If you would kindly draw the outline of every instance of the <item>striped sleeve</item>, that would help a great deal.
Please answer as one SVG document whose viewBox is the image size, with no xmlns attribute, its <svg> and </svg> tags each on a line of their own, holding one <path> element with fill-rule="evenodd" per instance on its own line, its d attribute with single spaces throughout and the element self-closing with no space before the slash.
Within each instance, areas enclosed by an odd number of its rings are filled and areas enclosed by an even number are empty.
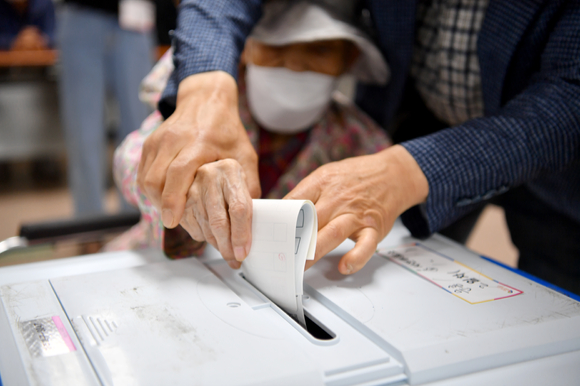
<svg viewBox="0 0 580 386">
<path fill-rule="evenodd" d="M 578 168 L 580 161 L 580 35 L 577 30 L 580 23 L 580 10 L 577 2 L 571 2 L 552 31 L 541 57 L 540 68 L 526 88 L 508 102 L 494 115 L 469 121 L 462 125 L 402 144 L 417 161 L 427 178 L 430 190 L 427 202 L 404 213 L 403 222 L 416 237 L 424 237 L 445 227 L 472 210 L 478 204 L 519 185 L 569 171 L 570 166 Z M 568 205 L 567 210 L 572 217 L 580 221 L 580 201 L 576 199 L 573 206 Z"/>
</svg>

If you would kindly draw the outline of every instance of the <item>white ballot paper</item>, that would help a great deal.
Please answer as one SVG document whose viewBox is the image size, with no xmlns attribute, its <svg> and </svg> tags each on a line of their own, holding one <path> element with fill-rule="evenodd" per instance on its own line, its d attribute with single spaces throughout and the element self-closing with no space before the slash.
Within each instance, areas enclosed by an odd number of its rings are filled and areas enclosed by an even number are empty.
<svg viewBox="0 0 580 386">
<path fill-rule="evenodd" d="M 302 303 L 304 271 L 306 260 L 313 260 L 316 247 L 316 239 L 318 227 L 316 211 L 312 202 L 307 200 L 277 200 L 263 199 L 253 201 L 252 240 L 252 246 L 249 254 L 242 264 L 242 268 L 245 278 L 275 303 L 305 326 L 305 321 Z"/>
</svg>

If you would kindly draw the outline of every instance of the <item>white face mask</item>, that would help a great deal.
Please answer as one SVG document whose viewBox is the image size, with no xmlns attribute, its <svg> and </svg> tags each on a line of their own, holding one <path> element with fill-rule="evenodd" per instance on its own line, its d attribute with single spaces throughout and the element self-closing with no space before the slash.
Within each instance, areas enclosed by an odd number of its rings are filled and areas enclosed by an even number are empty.
<svg viewBox="0 0 580 386">
<path fill-rule="evenodd" d="M 332 97 L 332 93 L 335 89 L 337 77 L 309 71 L 301 72 L 296 72 L 283 67 L 266 67 L 248 64 L 246 70 L 246 80 L 247 94 L 250 110 L 255 120 L 265 129 L 272 132 L 283 134 L 292 134 L 307 130 L 322 117 Z"/>
</svg>

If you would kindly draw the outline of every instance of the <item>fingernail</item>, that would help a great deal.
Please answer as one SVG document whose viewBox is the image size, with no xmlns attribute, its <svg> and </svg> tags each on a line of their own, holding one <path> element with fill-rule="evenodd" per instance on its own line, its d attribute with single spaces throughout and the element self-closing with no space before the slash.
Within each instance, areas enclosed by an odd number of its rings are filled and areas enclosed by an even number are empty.
<svg viewBox="0 0 580 386">
<path fill-rule="evenodd" d="M 166 228 L 171 228 L 173 223 L 173 214 L 171 210 L 169 209 L 164 209 L 162 212 L 162 216 L 161 216 L 163 224 Z"/>
<path fill-rule="evenodd" d="M 351 274 L 353 272 L 353 268 L 351 264 L 346 264 L 345 269 L 346 267 L 345 271 L 346 269 L 346 274 Z"/>
<path fill-rule="evenodd" d="M 243 247 L 235 247 L 234 250 L 235 259 L 240 262 L 243 261 L 246 256 L 245 251 Z"/>
</svg>

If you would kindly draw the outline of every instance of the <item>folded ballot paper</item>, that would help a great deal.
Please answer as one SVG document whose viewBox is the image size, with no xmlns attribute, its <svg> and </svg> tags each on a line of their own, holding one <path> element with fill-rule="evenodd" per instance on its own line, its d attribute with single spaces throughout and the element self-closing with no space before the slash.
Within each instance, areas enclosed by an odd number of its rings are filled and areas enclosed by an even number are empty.
<svg viewBox="0 0 580 386">
<path fill-rule="evenodd" d="M 316 211 L 312 202 L 307 200 L 253 200 L 252 241 L 252 246 L 249 254 L 242 264 L 242 268 L 245 278 L 270 299 L 305 327 L 305 319 L 302 303 L 304 271 L 306 260 L 313 260 L 316 247 L 316 239 L 318 227 Z"/>
</svg>

